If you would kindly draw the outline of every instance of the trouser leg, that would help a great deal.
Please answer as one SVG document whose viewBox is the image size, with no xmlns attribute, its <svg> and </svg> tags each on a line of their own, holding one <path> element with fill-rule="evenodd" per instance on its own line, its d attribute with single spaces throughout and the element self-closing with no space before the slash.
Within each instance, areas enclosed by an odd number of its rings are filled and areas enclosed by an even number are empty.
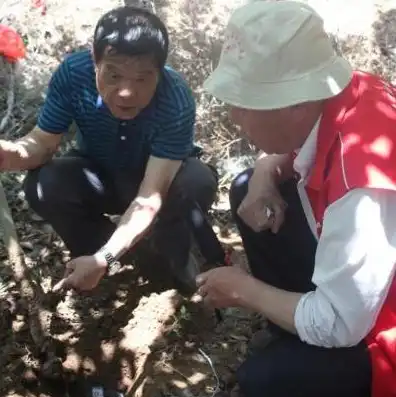
<svg viewBox="0 0 396 397">
<path fill-rule="evenodd" d="M 195 288 L 195 279 L 198 271 L 189 260 L 189 256 L 191 248 L 192 236 L 191 226 L 188 219 L 190 215 L 191 203 L 197 204 L 205 215 L 207 213 L 215 198 L 217 187 L 217 180 L 213 172 L 209 167 L 199 160 L 195 158 L 189 158 L 183 165 L 171 186 L 164 206 L 160 213 L 157 227 L 155 232 L 157 245 L 160 252 L 170 259 L 170 264 L 176 277 L 176 281 L 180 282 L 185 287 L 191 290 Z"/>
<path fill-rule="evenodd" d="M 114 210 L 113 194 L 114 190 L 112 185 L 94 165 L 86 158 L 71 155 L 55 159 L 39 168 L 28 172 L 24 185 L 25 196 L 31 208 L 52 225 L 54 229 L 62 239 L 71 253 L 72 257 L 92 254 L 104 244 L 116 227 L 103 214 Z"/>
<path fill-rule="evenodd" d="M 243 396 L 248 397 L 319 397 L 369 397 L 371 385 L 371 366 L 370 357 L 364 342 L 354 347 L 333 349 L 323 348 L 312 346 L 302 342 L 295 335 L 284 335 L 256 354 L 251 356 L 243 363 L 238 372 L 238 383 Z"/>
<path fill-rule="evenodd" d="M 138 192 L 144 173 L 143 169 L 132 172 L 124 172 L 114 175 L 111 179 L 85 158 L 80 156 L 66 156 L 54 160 L 39 168 L 29 172 L 24 185 L 26 198 L 32 208 L 50 224 L 63 240 L 73 256 L 87 255 L 96 252 L 108 239 L 116 228 L 103 213 L 123 214 Z M 196 158 L 189 158 L 183 164 L 171 186 L 154 228 L 156 249 L 168 259 L 173 271 L 181 282 L 193 282 L 196 276 L 195 269 L 188 269 L 188 261 L 191 245 L 191 230 L 187 220 L 186 201 L 195 201 L 206 214 L 213 202 L 217 187 L 217 181 L 211 169 Z"/>
<path fill-rule="evenodd" d="M 286 210 L 285 221 L 277 234 L 273 234 L 269 229 L 258 233 L 254 231 L 248 226 L 243 221 L 237 214 L 238 207 L 247 193 L 248 183 L 252 174 L 252 170 L 247 170 L 234 180 L 230 192 L 230 198 L 231 210 L 241 236 L 252 274 L 257 278 L 279 288 L 297 292 L 306 292 L 315 288 L 311 281 L 313 271 L 315 254 L 317 243 L 310 229 L 305 217 L 297 191 L 295 179 L 291 179 L 280 186 L 281 193 L 288 206 Z"/>
<path fill-rule="evenodd" d="M 278 337 L 263 350 L 258 350 L 243 363 L 238 373 L 238 382 L 245 397 L 287 397 L 292 396 L 311 397 L 350 397 L 354 396 L 366 397 L 370 396 L 371 366 L 369 354 L 363 342 L 355 347 L 339 349 L 327 349 L 309 345 L 303 342 L 296 336 L 284 331 L 278 333 Z M 236 211 L 247 193 L 248 183 L 253 171 L 248 169 L 234 180 L 230 193 L 231 209 L 241 235 L 252 273 L 257 278 L 267 283 L 282 289 L 299 292 L 306 292 L 316 288 L 311 281 L 315 261 L 316 241 L 307 223 L 298 194 L 295 180 L 290 180 L 280 185 L 280 192 L 288 205 L 285 216 L 285 221 L 277 234 L 267 231 L 256 233 L 239 218 Z M 270 323 L 270 329 L 279 331 L 278 327 Z"/>
</svg>

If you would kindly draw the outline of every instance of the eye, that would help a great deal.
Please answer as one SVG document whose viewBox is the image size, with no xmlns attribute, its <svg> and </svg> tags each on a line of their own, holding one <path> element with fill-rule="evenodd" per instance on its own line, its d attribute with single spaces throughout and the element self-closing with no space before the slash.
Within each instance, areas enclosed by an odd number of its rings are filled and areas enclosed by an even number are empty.
<svg viewBox="0 0 396 397">
<path fill-rule="evenodd" d="M 112 72 L 109 73 L 109 78 L 113 81 L 118 80 L 120 77 L 121 76 L 116 73 Z"/>
<path fill-rule="evenodd" d="M 143 83 L 147 80 L 146 79 L 145 77 L 140 77 L 136 79 L 136 82 Z"/>
</svg>

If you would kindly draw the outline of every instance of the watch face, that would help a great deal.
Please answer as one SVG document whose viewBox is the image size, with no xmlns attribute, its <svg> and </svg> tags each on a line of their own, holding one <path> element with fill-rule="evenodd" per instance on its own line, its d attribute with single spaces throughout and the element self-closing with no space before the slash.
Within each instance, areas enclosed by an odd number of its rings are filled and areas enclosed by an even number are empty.
<svg viewBox="0 0 396 397">
<path fill-rule="evenodd" d="M 67 392 L 66 392 L 68 396 L 73 397 L 125 397 L 120 391 L 111 389 L 99 383 L 88 381 L 90 380 L 80 379 L 72 383 L 68 384 Z"/>
<path fill-rule="evenodd" d="M 112 276 L 113 275 L 119 272 L 121 268 L 121 263 L 118 261 L 114 261 L 108 265 L 108 275 Z"/>
<path fill-rule="evenodd" d="M 108 265 L 109 265 L 116 260 L 114 258 L 110 253 L 106 253 L 105 255 L 105 259 L 106 259 Z"/>
</svg>

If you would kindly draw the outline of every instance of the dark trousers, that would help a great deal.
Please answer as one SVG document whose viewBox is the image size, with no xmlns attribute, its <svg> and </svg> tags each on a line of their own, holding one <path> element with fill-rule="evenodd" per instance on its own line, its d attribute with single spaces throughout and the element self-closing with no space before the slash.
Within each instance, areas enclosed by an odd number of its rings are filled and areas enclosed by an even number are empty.
<svg viewBox="0 0 396 397">
<path fill-rule="evenodd" d="M 316 347 L 303 342 L 296 336 L 280 330 L 273 324 L 269 326 L 280 335 L 264 349 L 252 354 L 239 368 L 238 379 L 242 393 L 247 397 L 361 397 L 370 397 L 371 371 L 370 358 L 364 342 L 355 347 L 331 349 Z M 281 187 L 281 192 L 288 205 L 285 221 L 278 233 L 274 234 L 269 231 L 257 233 L 250 228 L 238 217 L 236 212 L 246 193 L 252 170 L 248 170 L 234 180 L 230 193 L 231 209 L 241 235 L 252 273 L 257 278 L 267 283 L 282 289 L 298 292 L 307 292 L 314 289 L 311 279 L 313 272 L 316 247 L 317 243 L 307 223 L 297 191 L 295 179 L 285 182 Z"/>
<path fill-rule="evenodd" d="M 24 184 L 25 196 L 32 209 L 49 222 L 71 252 L 72 257 L 93 254 L 108 240 L 116 226 L 104 214 L 123 214 L 137 194 L 144 175 L 144 167 L 134 172 L 121 172 L 109 175 L 88 159 L 73 151 L 67 155 L 53 160 L 43 166 L 28 173 Z M 191 157 L 184 162 L 171 186 L 158 218 L 155 228 L 157 250 L 171 260 L 174 271 L 185 272 L 190 248 L 191 234 L 183 212 L 184 205 L 183 200 L 190 199 L 198 203 L 205 213 L 214 201 L 217 188 L 217 181 L 213 170 L 196 158 Z"/>
</svg>

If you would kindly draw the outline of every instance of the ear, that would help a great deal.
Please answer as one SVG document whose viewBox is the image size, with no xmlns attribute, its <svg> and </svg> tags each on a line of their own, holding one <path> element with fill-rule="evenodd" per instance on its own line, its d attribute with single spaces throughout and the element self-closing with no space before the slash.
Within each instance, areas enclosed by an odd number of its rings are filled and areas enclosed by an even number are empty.
<svg viewBox="0 0 396 397">
<path fill-rule="evenodd" d="M 302 103 L 291 106 L 289 109 L 290 109 L 290 115 L 293 120 L 299 121 L 305 119 L 310 111 L 311 107 L 309 103 Z"/>
<path fill-rule="evenodd" d="M 93 48 L 91 48 L 90 53 L 92 59 L 94 64 L 95 70 L 97 73 L 98 65 L 98 64 L 95 57 L 94 53 Z"/>
<path fill-rule="evenodd" d="M 91 47 L 90 52 L 91 57 L 95 64 L 96 60 L 95 59 L 93 47 Z"/>
</svg>

